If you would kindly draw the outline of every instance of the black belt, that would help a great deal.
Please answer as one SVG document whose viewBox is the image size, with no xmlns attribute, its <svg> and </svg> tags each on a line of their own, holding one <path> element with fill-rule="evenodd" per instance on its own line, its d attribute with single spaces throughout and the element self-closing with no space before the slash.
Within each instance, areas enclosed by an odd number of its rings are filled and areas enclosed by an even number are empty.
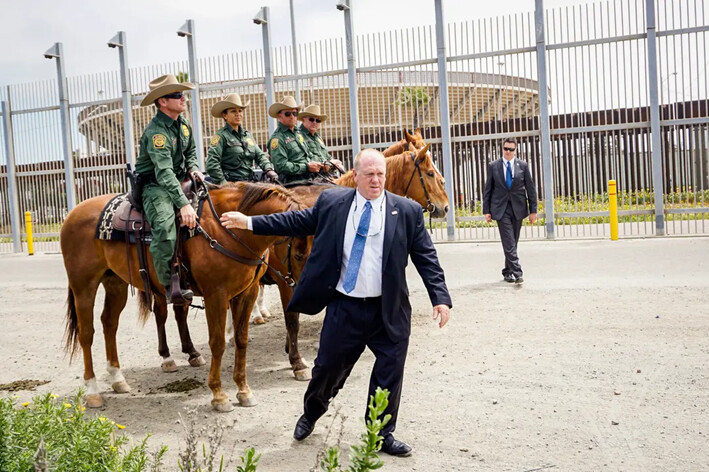
<svg viewBox="0 0 709 472">
<path fill-rule="evenodd" d="M 382 296 L 372 297 L 352 297 L 336 290 L 336 296 L 341 299 L 350 301 L 354 303 L 375 303 L 373 302 L 380 303 Z"/>
</svg>

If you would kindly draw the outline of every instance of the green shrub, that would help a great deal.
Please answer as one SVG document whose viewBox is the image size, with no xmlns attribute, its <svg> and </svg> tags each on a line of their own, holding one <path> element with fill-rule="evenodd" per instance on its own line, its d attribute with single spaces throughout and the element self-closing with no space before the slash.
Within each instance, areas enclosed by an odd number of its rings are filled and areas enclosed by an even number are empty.
<svg viewBox="0 0 709 472">
<path fill-rule="evenodd" d="M 167 447 L 162 447 L 151 455 L 147 450 L 147 436 L 135 446 L 128 437 L 116 432 L 124 427 L 102 417 L 90 418 L 85 415 L 81 400 L 84 393 L 80 392 L 67 402 L 58 400 L 55 395 L 48 394 L 36 397 L 33 401 L 17 406 L 15 398 L 0 398 L 0 469 L 4 472 L 24 472 L 34 470 L 50 470 L 58 472 L 92 472 L 97 471 L 138 472 L 159 470 Z"/>
</svg>

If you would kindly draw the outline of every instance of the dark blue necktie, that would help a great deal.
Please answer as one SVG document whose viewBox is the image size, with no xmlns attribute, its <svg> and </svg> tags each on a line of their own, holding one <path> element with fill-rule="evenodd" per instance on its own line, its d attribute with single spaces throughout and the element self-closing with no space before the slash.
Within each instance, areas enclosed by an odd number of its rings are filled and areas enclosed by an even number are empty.
<svg viewBox="0 0 709 472">
<path fill-rule="evenodd" d="M 506 170 L 506 184 L 509 190 L 511 188 L 513 180 L 513 179 L 511 171 L 511 161 L 507 161 L 505 165 L 506 165 L 507 169 Z"/>
<path fill-rule="evenodd" d="M 354 241 L 351 250 L 343 284 L 344 290 L 348 293 L 352 292 L 355 287 L 368 233 L 371 217 L 372 209 L 371 204 L 368 200 L 364 205 L 364 210 L 361 216 Z"/>
</svg>

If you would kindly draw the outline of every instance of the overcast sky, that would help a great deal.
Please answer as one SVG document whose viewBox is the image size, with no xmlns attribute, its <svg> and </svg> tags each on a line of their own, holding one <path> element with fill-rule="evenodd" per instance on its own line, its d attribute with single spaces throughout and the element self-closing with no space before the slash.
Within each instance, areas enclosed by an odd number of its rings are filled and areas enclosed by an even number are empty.
<svg viewBox="0 0 709 472">
<path fill-rule="evenodd" d="M 118 53 L 105 44 L 118 31 L 126 31 L 130 67 L 134 67 L 187 59 L 186 40 L 174 34 L 187 18 L 195 20 L 198 56 L 202 57 L 261 48 L 261 29 L 251 21 L 261 6 L 269 6 L 271 13 L 272 39 L 275 47 L 291 43 L 289 0 L 110 0 L 36 0 L 26 1 L 0 0 L 3 18 L 0 35 L 0 86 L 56 78 L 55 64 L 41 55 L 56 42 L 63 42 L 67 76 L 73 76 L 118 69 Z M 355 34 L 367 33 L 435 23 L 434 0 L 350 0 L 354 3 Z M 345 36 L 343 14 L 335 8 L 336 0 L 295 0 L 298 42 Z M 534 10 L 534 0 L 443 0 L 446 22 L 454 22 Z M 588 3 L 588 0 L 545 0 L 546 8 Z"/>
</svg>

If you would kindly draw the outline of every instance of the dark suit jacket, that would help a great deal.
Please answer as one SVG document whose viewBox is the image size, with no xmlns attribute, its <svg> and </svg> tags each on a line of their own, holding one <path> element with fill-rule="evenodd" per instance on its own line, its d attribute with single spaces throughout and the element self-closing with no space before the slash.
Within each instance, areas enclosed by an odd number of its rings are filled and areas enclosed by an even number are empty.
<svg viewBox="0 0 709 472">
<path fill-rule="evenodd" d="M 310 255 L 287 310 L 309 314 L 319 313 L 336 296 L 336 287 L 340 277 L 345 230 L 350 207 L 355 195 L 355 189 L 333 189 L 323 192 L 313 207 L 302 211 L 290 212 L 252 217 L 253 233 L 263 234 L 299 236 L 315 235 Z M 451 299 L 446 286 L 443 271 L 439 264 L 434 246 L 424 224 L 422 209 L 416 202 L 386 192 L 386 217 L 382 264 L 382 314 L 385 328 L 390 339 L 395 342 L 408 338 L 410 331 L 411 308 L 408 297 L 409 293 L 405 275 L 409 255 L 423 280 L 433 305 L 445 304 L 452 307 Z"/>
<path fill-rule="evenodd" d="M 494 221 L 503 218 L 508 201 L 512 203 L 512 208 L 516 219 L 521 220 L 531 213 L 537 213 L 537 198 L 536 189 L 527 163 L 516 158 L 514 162 L 514 174 L 512 186 L 508 190 L 504 176 L 503 157 L 489 163 L 483 202 L 483 214 L 491 214 Z"/>
</svg>

